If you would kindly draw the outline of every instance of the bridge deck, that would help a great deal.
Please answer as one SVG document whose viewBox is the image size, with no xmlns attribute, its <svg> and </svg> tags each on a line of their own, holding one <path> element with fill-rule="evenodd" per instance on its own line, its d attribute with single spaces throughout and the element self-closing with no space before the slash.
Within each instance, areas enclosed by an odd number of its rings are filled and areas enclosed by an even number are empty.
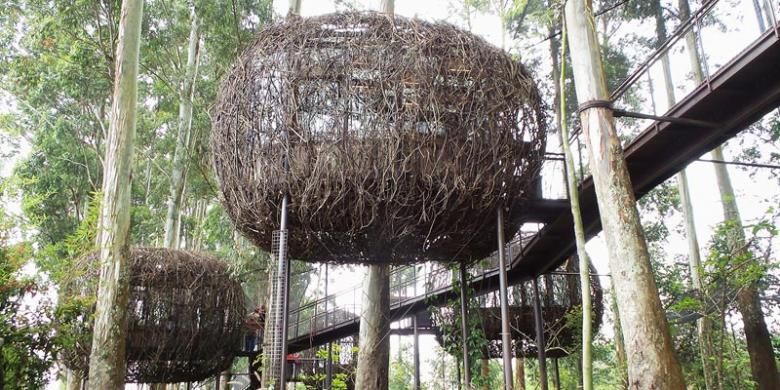
<svg viewBox="0 0 780 390">
<path fill-rule="evenodd" d="M 635 194 L 640 197 L 699 157 L 732 137 L 775 108 L 780 104 L 780 31 L 777 27 L 764 33 L 737 56 L 669 110 L 665 116 L 700 120 L 715 123 L 713 128 L 705 128 L 666 122 L 655 122 L 625 147 L 625 156 Z M 508 273 L 510 285 L 548 271 L 559 265 L 575 251 L 572 219 L 567 202 L 551 201 L 545 204 L 545 211 L 539 216 L 548 222 L 512 261 Z M 288 349 L 292 353 L 358 333 L 360 319 L 356 318 L 315 332 L 290 339 Z M 391 306 L 391 317 L 397 319 L 458 297 L 451 288 L 442 288 Z M 587 235 L 591 238 L 601 230 L 593 182 L 588 176 L 581 184 L 579 191 L 583 218 Z M 498 289 L 498 272 L 492 271 L 471 279 L 471 285 L 479 293 Z"/>
</svg>

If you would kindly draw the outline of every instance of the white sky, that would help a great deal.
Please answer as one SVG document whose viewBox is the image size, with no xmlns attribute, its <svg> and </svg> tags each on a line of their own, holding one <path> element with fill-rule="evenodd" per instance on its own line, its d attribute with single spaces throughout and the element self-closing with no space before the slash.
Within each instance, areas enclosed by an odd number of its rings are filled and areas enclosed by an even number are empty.
<svg viewBox="0 0 780 390">
<path fill-rule="evenodd" d="M 711 65 L 711 72 L 730 58 L 756 36 L 757 30 L 751 0 L 722 0 L 718 12 L 725 24 L 725 30 L 710 29 L 705 33 L 703 44 Z M 699 241 L 704 250 L 715 225 L 723 218 L 713 170 L 710 163 L 693 162 L 688 169 L 689 178 Z M 761 171 L 753 178 L 742 170 L 729 168 L 743 218 L 748 221 L 761 217 L 769 207 L 776 206 L 776 199 L 771 199 L 779 190 L 776 179 L 771 179 L 767 171 Z M 396 0 L 396 14 L 408 17 L 414 16 L 429 20 L 443 20 L 464 27 L 465 23 L 454 11 L 459 6 L 459 2 L 448 0 Z M 472 31 L 499 47 L 501 36 L 500 23 L 495 15 L 475 14 L 472 20 Z M 672 55 L 673 77 L 678 88 L 677 97 L 681 98 L 691 87 L 683 87 L 688 72 L 687 57 L 681 46 Z M 607 252 L 600 235 L 588 243 L 588 250 L 600 275 L 608 273 Z M 434 356 L 435 341 L 432 336 L 421 336 L 421 356 L 423 381 L 430 379 L 432 366 L 428 363 Z M 340 286 L 339 290 L 360 283 L 363 270 L 358 266 L 354 272 L 332 270 L 331 286 Z M 335 12 L 334 2 L 330 0 L 304 0 L 302 7 L 303 17 Z M 687 255 L 686 239 L 673 231 L 667 250 L 670 256 Z M 648 25 L 630 24 L 610 37 L 611 42 L 615 42 L 631 33 L 641 33 L 645 37 L 653 32 L 646 31 Z M 665 111 L 666 106 L 661 89 L 659 68 L 655 67 L 651 73 L 656 88 L 655 99 L 659 111 Z M 519 48 L 538 41 L 541 37 L 531 37 L 521 42 L 515 42 L 508 38 L 507 45 L 510 51 L 519 53 Z M 539 67 L 533 70 L 540 78 L 549 76 L 549 61 L 543 56 L 539 60 Z M 361 9 L 378 10 L 380 0 L 355 1 Z M 288 3 L 284 0 L 275 0 L 274 9 L 277 14 L 287 14 Z M 0 113 L 13 111 L 13 104 L 0 94 Z M 10 172 L 13 161 L 0 161 L 0 177 L 6 177 Z M 398 346 L 397 337 L 393 337 L 391 356 L 395 356 Z M 646 48 L 634 53 L 639 58 L 643 58 Z M 603 325 L 602 332 L 611 333 L 608 325 Z M 411 337 L 405 337 L 403 342 L 411 344 Z M 777 325 L 778 319 L 774 318 L 771 322 Z M 727 159 L 734 158 L 727 151 Z M 604 279 L 601 284 L 607 285 L 608 280 Z"/>
</svg>

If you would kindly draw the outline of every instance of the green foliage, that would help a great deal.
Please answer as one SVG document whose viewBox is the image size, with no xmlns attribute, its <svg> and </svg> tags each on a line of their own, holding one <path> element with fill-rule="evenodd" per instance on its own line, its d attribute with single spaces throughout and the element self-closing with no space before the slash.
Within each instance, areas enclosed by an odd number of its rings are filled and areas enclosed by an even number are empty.
<svg viewBox="0 0 780 390">
<path fill-rule="evenodd" d="M 466 294 L 468 301 L 467 337 L 466 342 L 468 346 L 471 376 L 474 386 L 482 386 L 488 378 L 482 378 L 479 362 L 487 345 L 487 340 L 482 328 L 478 310 L 479 304 L 474 290 L 466 286 Z M 463 362 L 463 357 L 460 300 L 450 300 L 444 307 L 428 307 L 432 315 L 439 324 L 443 342 L 443 348 L 446 352 L 455 357 L 456 361 Z M 459 296 L 462 285 L 454 266 L 452 274 L 453 291 Z"/>
<path fill-rule="evenodd" d="M 12 245 L 7 245 L 7 227 L 4 211 L 0 209 L 0 388 L 12 389 L 31 388 L 42 388 L 48 380 L 48 372 L 52 365 L 59 346 L 53 334 L 51 319 L 51 303 L 47 298 L 45 283 L 22 275 L 21 270 L 30 260 L 30 246 L 24 243 Z"/>
<path fill-rule="evenodd" d="M 309 390 L 320 389 L 324 389 L 327 380 L 325 372 L 319 372 L 303 377 L 303 388 Z M 354 372 L 334 372 L 331 381 L 331 389 L 336 390 L 347 390 L 350 377 Z M 338 343 L 333 343 L 331 349 L 334 371 L 337 366 L 344 367 L 340 365 L 342 349 L 342 345 Z M 327 361 L 328 357 L 328 351 L 327 347 L 321 347 L 315 351 L 315 358 Z M 353 347 L 350 353 L 355 357 L 357 353 L 357 347 Z"/>
<path fill-rule="evenodd" d="M 412 386 L 414 378 L 414 368 L 411 363 L 412 358 L 408 344 L 402 344 L 397 356 L 390 362 L 389 381 L 389 390 L 412 390 Z"/>
<path fill-rule="evenodd" d="M 779 233 L 772 219 L 763 219 L 752 225 L 747 227 L 747 235 L 741 223 L 737 221 L 726 221 L 718 225 L 710 241 L 710 251 L 705 263 L 705 280 L 707 284 L 734 291 L 751 286 L 758 285 L 767 274 L 770 266 L 771 246 L 766 246 Z M 730 293 L 726 292 L 722 299 L 729 299 Z"/>
</svg>

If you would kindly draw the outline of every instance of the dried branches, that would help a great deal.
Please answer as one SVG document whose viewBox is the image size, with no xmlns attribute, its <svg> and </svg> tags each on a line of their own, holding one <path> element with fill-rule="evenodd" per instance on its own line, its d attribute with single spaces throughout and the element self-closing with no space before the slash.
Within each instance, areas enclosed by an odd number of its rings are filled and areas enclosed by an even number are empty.
<svg viewBox="0 0 780 390">
<path fill-rule="evenodd" d="M 495 249 L 495 209 L 502 205 L 510 210 L 506 228 L 509 235 L 515 233 L 522 205 L 538 175 L 545 142 L 545 120 L 539 94 L 526 68 L 478 37 L 446 24 L 436 24 L 396 17 L 394 23 L 377 13 L 346 13 L 303 19 L 294 17 L 264 29 L 223 81 L 213 113 L 212 144 L 214 163 L 226 207 L 238 230 L 259 246 L 269 251 L 283 192 L 290 197 L 289 255 L 302 260 L 348 263 L 406 263 L 429 260 L 458 261 L 482 258 Z"/>
<path fill-rule="evenodd" d="M 245 314 L 244 297 L 239 282 L 231 278 L 224 262 L 212 257 L 185 251 L 156 248 L 136 248 L 131 250 L 130 294 L 128 308 L 127 365 L 126 382 L 168 383 L 197 381 L 213 376 L 229 367 L 240 345 Z M 74 345 L 64 351 L 63 359 L 68 367 L 84 372 L 88 367 L 91 339 L 91 316 L 94 306 L 90 305 L 79 315 L 72 316 L 61 327 L 70 331 Z M 97 253 L 93 253 L 81 260 L 88 270 L 83 276 L 71 282 L 68 289 L 72 293 L 64 300 L 89 302 L 96 292 L 97 274 Z"/>
</svg>

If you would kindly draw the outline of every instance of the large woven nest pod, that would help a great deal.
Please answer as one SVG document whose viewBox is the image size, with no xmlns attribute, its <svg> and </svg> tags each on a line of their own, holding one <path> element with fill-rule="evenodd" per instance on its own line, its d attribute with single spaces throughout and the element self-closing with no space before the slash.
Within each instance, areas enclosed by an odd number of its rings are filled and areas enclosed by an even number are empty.
<svg viewBox="0 0 780 390">
<path fill-rule="evenodd" d="M 199 381 L 213 376 L 230 367 L 240 344 L 245 316 L 244 295 L 238 281 L 230 276 L 225 263 L 211 256 L 180 250 L 153 248 L 135 248 L 130 251 L 130 283 L 128 307 L 126 350 L 127 370 L 125 379 L 129 383 L 171 383 Z M 61 325 L 75 342 L 64 350 L 63 359 L 67 367 L 87 373 L 91 343 L 95 296 L 97 288 L 99 254 L 95 251 L 79 261 L 87 271 L 72 280 L 65 289 L 70 293 L 63 298 L 65 302 L 88 302 L 80 314 L 71 316 Z"/>
<path fill-rule="evenodd" d="M 450 25 L 396 17 L 394 22 L 378 13 L 347 13 L 308 18 L 291 17 L 262 31 L 222 82 L 212 114 L 213 126 L 211 142 L 215 167 L 226 208 L 237 229 L 262 248 L 270 250 L 283 195 L 289 194 L 289 255 L 300 260 L 351 263 L 407 263 L 430 260 L 459 261 L 482 258 L 495 249 L 495 214 L 500 205 L 508 210 L 505 229 L 510 237 L 517 229 L 524 202 L 538 176 L 545 143 L 545 120 L 538 90 L 526 67 L 480 38 Z"/>
<path fill-rule="evenodd" d="M 570 354 L 580 341 L 581 313 L 582 298 L 581 297 L 577 264 L 575 259 L 569 261 L 554 273 L 542 275 L 538 278 L 542 316 L 544 320 L 545 351 L 547 357 L 564 357 Z M 535 325 L 533 285 L 530 280 L 519 285 L 511 287 L 508 295 L 510 326 L 514 355 L 518 357 L 537 357 L 536 329 Z M 478 297 L 480 322 L 488 343 L 483 353 L 486 358 L 502 357 L 502 340 L 501 317 L 498 291 L 492 293 Z M 603 309 L 603 294 L 598 277 L 591 277 L 591 294 L 594 332 L 598 331 L 602 321 Z M 454 317 L 445 314 L 434 318 L 435 321 L 453 321 Z"/>
</svg>

